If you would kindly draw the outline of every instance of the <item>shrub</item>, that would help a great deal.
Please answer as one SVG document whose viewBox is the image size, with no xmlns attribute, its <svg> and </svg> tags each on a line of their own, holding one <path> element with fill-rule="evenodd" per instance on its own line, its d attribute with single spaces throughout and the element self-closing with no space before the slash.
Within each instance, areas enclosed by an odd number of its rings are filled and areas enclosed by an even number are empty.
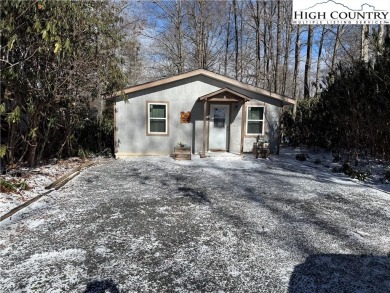
<svg viewBox="0 0 390 293">
<path fill-rule="evenodd" d="M 324 88 L 319 96 L 304 99 L 297 102 L 295 118 L 292 111 L 286 111 L 283 117 L 284 134 L 293 146 L 304 145 L 310 147 L 322 147 L 320 148 L 342 150 L 353 153 L 356 157 L 368 154 L 375 157 L 386 159 L 390 159 L 390 134 L 389 130 L 390 116 L 390 38 L 386 38 L 382 53 L 378 55 L 376 62 L 369 64 L 364 62 L 342 63 L 322 81 Z M 339 161 L 336 156 L 334 161 Z"/>
<path fill-rule="evenodd" d="M 29 190 L 30 188 L 27 183 L 26 181 L 22 181 L 18 182 L 14 180 L 16 179 L 9 180 L 5 180 L 7 179 L 0 178 L 0 189 L 1 191 L 6 193 L 15 192 L 18 190 Z"/>
<path fill-rule="evenodd" d="M 307 157 L 307 155 L 302 153 L 300 154 L 298 154 L 295 156 L 296 160 L 301 161 L 306 161 Z"/>
<path fill-rule="evenodd" d="M 0 183 L 1 191 L 7 193 L 16 191 L 16 186 L 11 182 L 2 178 L 0 178 Z"/>
</svg>

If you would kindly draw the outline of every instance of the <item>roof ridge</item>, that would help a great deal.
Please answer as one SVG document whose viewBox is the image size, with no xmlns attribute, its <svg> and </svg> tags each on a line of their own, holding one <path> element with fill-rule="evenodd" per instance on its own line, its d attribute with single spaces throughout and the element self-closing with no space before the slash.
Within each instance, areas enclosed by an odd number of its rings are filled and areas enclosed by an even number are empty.
<svg viewBox="0 0 390 293">
<path fill-rule="evenodd" d="M 204 69 L 197 69 L 195 70 L 165 78 L 158 80 L 152 81 L 142 84 L 132 86 L 113 93 L 109 99 L 123 95 L 136 92 L 147 89 L 171 83 L 177 81 L 200 75 L 206 76 L 240 88 L 272 98 L 278 100 L 285 102 L 288 104 L 295 104 L 295 100 L 289 97 L 278 94 L 264 89 L 256 86 L 245 83 L 223 75 Z"/>
</svg>

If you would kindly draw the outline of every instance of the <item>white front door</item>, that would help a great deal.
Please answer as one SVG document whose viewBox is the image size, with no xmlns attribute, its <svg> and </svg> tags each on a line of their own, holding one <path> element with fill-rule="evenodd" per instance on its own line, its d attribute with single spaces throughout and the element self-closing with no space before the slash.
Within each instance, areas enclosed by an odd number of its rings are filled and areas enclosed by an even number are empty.
<svg viewBox="0 0 390 293">
<path fill-rule="evenodd" d="M 229 105 L 222 105 L 210 104 L 210 113 L 209 136 L 209 150 L 215 150 L 224 151 L 228 150 L 228 138 L 227 134 L 229 130 L 229 109 L 230 111 Z"/>
</svg>

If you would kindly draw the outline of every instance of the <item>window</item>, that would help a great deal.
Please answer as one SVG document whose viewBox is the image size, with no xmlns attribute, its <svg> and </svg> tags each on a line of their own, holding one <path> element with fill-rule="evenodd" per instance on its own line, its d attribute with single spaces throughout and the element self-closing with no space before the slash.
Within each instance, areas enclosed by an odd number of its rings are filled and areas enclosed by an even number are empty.
<svg viewBox="0 0 390 293">
<path fill-rule="evenodd" d="M 247 134 L 254 134 L 258 135 L 259 134 L 263 134 L 264 120 L 264 107 L 260 106 L 248 106 L 247 109 Z"/>
<path fill-rule="evenodd" d="M 224 128 L 225 126 L 225 108 L 214 108 L 214 127 L 219 128 Z"/>
<path fill-rule="evenodd" d="M 168 134 L 168 128 L 167 121 L 168 113 L 167 115 L 168 104 L 166 103 L 148 103 L 148 134 Z"/>
</svg>

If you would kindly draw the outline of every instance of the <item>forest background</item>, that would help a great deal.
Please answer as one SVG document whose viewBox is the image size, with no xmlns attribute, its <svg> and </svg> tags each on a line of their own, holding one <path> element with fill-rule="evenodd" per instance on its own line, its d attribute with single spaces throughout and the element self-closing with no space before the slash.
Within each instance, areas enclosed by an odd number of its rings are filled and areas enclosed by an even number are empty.
<svg viewBox="0 0 390 293">
<path fill-rule="evenodd" d="M 297 106 L 284 111 L 282 133 L 290 144 L 346 151 L 353 156 L 370 155 L 386 159 L 390 158 L 390 25 L 291 25 L 292 1 L 229 0 L 225 1 L 183 0 L 149 1 L 13 1 L 1 1 L 1 17 L 0 21 L 1 53 L 1 138 L 0 155 L 3 165 L 11 166 L 25 161 L 32 167 L 43 160 L 77 155 L 83 156 L 113 152 L 113 107 L 101 98 L 125 87 L 202 68 L 284 95 L 298 99 Z"/>
</svg>

